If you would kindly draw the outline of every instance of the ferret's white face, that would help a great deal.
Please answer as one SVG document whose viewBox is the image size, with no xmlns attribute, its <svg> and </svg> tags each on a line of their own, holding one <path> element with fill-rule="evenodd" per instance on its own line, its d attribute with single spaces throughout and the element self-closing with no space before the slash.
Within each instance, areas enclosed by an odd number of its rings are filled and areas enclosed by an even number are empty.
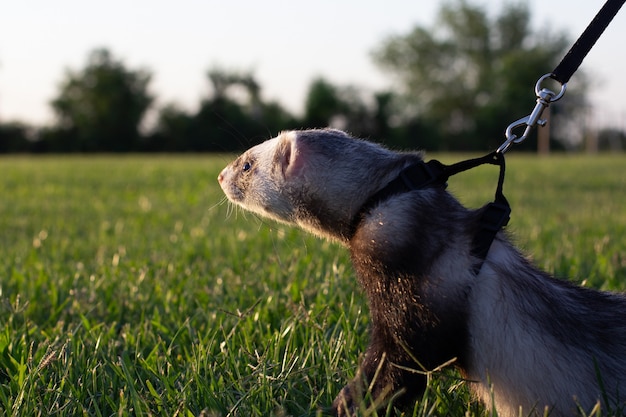
<svg viewBox="0 0 626 417">
<path fill-rule="evenodd" d="M 248 210 L 270 218 L 291 223 L 293 214 L 293 206 L 283 193 L 285 184 L 289 176 L 288 170 L 292 156 L 291 144 L 295 141 L 295 134 L 288 133 L 264 142 L 248 150 L 222 170 L 218 177 L 218 181 L 229 200 Z"/>
<path fill-rule="evenodd" d="M 352 221 L 364 201 L 390 179 L 381 169 L 382 162 L 389 163 L 395 154 L 377 145 L 353 138 L 342 132 L 334 130 L 285 131 L 278 136 L 248 150 L 224 169 L 218 176 L 218 180 L 228 199 L 248 210 L 269 218 L 296 225 L 317 235 L 345 241 Z"/>
</svg>

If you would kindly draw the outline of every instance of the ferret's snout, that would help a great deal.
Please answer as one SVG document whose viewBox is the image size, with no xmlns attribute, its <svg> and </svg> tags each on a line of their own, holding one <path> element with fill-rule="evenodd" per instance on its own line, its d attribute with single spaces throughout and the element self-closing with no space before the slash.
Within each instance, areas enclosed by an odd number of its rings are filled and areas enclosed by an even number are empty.
<svg viewBox="0 0 626 417">
<path fill-rule="evenodd" d="M 220 182 L 220 185 L 223 181 L 224 177 L 224 171 L 221 171 L 218 176 L 217 179 L 219 184 Z"/>
</svg>

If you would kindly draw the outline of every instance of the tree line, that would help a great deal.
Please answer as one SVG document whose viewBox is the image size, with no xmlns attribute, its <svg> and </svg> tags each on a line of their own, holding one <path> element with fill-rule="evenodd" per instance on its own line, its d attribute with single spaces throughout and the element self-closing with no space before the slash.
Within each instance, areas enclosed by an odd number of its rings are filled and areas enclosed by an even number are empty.
<svg viewBox="0 0 626 417">
<path fill-rule="evenodd" d="M 418 25 L 408 33 L 386 38 L 372 53 L 373 61 L 397 83 L 390 91 L 366 92 L 356 86 L 337 85 L 322 77 L 312 80 L 308 87 L 302 115 L 294 115 L 278 102 L 263 100 L 262 88 L 253 73 L 210 69 L 206 75 L 210 91 L 191 112 L 171 103 L 155 109 L 156 98 L 150 91 L 151 72 L 145 69 L 130 69 L 107 48 L 94 49 L 88 56 L 84 68 L 65 72 L 57 95 L 50 103 L 56 120 L 53 125 L 37 129 L 21 123 L 0 123 L 0 152 L 237 152 L 288 129 L 334 126 L 344 129 L 357 136 L 378 140 L 395 148 L 419 148 L 431 150 L 484 150 L 496 147 L 502 142 L 505 125 L 531 112 L 534 102 L 534 85 L 539 76 L 551 71 L 571 43 L 564 34 L 531 30 L 530 13 L 526 5 L 514 3 L 507 5 L 494 17 L 484 9 L 459 0 L 442 5 L 436 22 L 430 27 Z M 551 106 L 551 146 L 559 148 L 581 148 L 582 140 L 575 126 L 579 114 L 587 111 L 585 82 L 579 82 L 561 101 Z M 626 143 L 623 132 L 611 132 L 599 137 L 600 144 Z M 149 111 L 157 114 L 150 128 L 141 128 Z M 537 136 L 533 136 L 517 148 L 535 149 Z"/>
</svg>

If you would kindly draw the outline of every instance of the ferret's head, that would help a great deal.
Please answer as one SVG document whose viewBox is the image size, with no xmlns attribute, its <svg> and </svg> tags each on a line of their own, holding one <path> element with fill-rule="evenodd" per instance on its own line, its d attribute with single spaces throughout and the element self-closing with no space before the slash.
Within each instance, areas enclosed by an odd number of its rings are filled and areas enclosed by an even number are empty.
<svg viewBox="0 0 626 417">
<path fill-rule="evenodd" d="M 229 200 L 248 210 L 279 221 L 300 226 L 304 229 L 317 235 L 345 241 L 349 238 L 354 217 L 368 198 L 393 178 L 403 167 L 405 158 L 378 145 L 354 138 L 338 130 L 320 129 L 312 130 L 283 132 L 278 136 L 250 149 L 222 170 L 218 177 L 219 182 Z"/>
</svg>

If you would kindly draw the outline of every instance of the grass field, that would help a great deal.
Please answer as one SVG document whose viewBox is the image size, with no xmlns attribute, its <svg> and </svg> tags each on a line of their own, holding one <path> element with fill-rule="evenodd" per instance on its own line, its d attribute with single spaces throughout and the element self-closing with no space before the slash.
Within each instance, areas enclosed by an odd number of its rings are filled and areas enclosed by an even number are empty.
<svg viewBox="0 0 626 417">
<path fill-rule="evenodd" d="M 228 207 L 216 182 L 218 172 L 231 158 L 227 156 L 115 157 L 4 157 L 0 161 L 0 416 L 48 416 L 175 415 L 186 416 L 315 415 L 330 402 L 354 372 L 367 341 L 368 316 L 365 300 L 356 285 L 345 249 Z M 509 228 L 518 243 L 544 269 L 594 288 L 626 290 L 626 155 L 543 157 L 510 155 L 505 190 L 514 211 Z M 453 379 L 436 376 L 412 415 L 490 415 L 471 400 L 467 388 Z M 466 204 L 475 208 L 493 197 L 497 168 L 486 167 L 452 178 L 449 188 Z M 443 154 L 443 161 L 452 162 L 461 157 Z"/>
</svg>

